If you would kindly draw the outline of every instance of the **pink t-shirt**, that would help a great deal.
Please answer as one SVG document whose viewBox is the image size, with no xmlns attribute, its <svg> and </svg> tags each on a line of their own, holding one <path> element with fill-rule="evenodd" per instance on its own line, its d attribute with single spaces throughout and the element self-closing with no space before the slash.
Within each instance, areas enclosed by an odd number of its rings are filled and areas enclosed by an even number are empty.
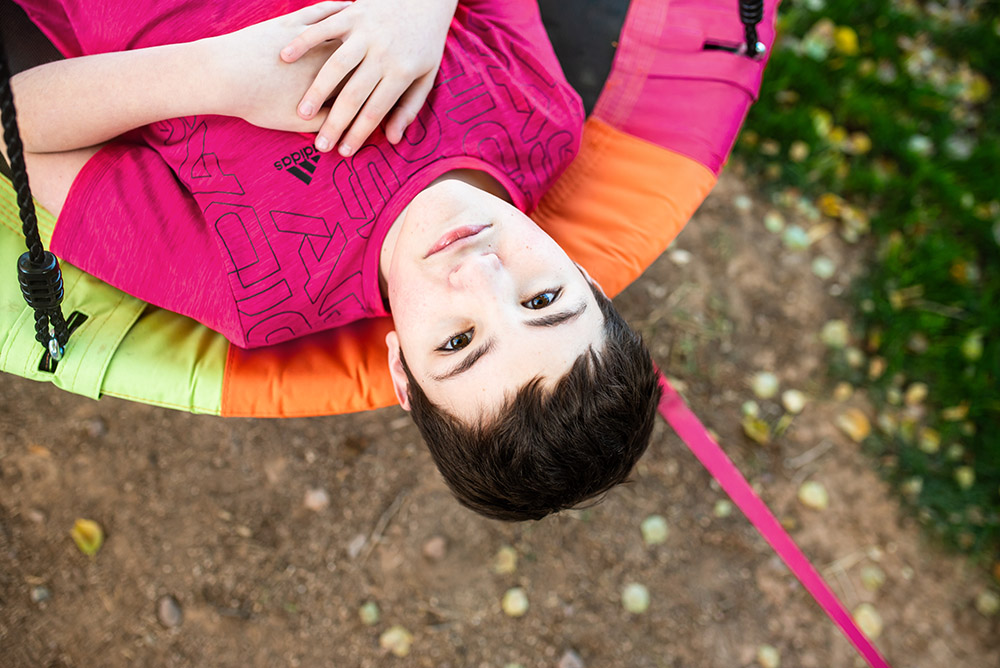
<svg viewBox="0 0 1000 668">
<path fill-rule="evenodd" d="M 378 283 L 379 250 L 390 225 L 414 196 L 438 176 L 456 168 L 480 169 L 497 178 L 521 211 L 529 212 L 577 153 L 584 115 L 579 97 L 566 82 L 542 26 L 534 0 L 463 1 L 452 23 L 436 84 L 425 106 L 398 146 L 390 145 L 379 128 L 351 159 L 312 150 L 313 135 L 264 130 L 230 117 L 206 116 L 172 119 L 141 128 L 110 144 L 87 163 L 72 186 L 51 244 L 57 256 L 148 302 L 193 317 L 244 348 L 272 344 L 367 317 L 386 315 Z M 310 2 L 149 0 L 128 3 L 105 0 L 17 1 L 67 57 L 192 40 L 227 32 L 300 8 Z"/>
</svg>

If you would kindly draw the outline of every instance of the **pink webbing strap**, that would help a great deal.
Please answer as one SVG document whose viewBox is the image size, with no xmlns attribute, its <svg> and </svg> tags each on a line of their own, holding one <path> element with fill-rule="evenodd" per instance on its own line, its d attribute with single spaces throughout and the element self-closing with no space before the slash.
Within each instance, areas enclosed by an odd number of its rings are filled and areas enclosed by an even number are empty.
<svg viewBox="0 0 1000 668">
<path fill-rule="evenodd" d="M 861 631 L 845 608 L 760 498 L 754 492 L 746 480 L 661 373 L 659 382 L 663 391 L 658 410 L 684 442 L 791 570 L 801 583 L 828 615 L 840 628 L 857 650 L 873 668 L 890 668 L 888 664 L 871 642 Z"/>
</svg>

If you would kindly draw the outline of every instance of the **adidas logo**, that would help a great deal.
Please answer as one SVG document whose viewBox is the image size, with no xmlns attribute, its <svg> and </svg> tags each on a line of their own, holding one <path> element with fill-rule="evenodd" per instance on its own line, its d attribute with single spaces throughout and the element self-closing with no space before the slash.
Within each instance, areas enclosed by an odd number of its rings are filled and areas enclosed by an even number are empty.
<svg viewBox="0 0 1000 668">
<path fill-rule="evenodd" d="M 307 185 L 311 183 L 312 178 L 321 155 L 313 146 L 307 146 L 292 153 L 273 163 L 276 171 L 285 171 L 289 174 L 295 177 Z"/>
</svg>

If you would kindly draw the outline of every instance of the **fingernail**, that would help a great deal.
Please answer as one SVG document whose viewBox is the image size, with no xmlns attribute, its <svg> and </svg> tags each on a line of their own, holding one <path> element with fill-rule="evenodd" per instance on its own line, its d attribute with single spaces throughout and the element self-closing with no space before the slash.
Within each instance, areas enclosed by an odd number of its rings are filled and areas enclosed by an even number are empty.
<svg viewBox="0 0 1000 668">
<path fill-rule="evenodd" d="M 304 117 L 311 117 L 315 110 L 313 104 L 310 102 L 302 102 L 299 107 L 299 114 Z"/>
<path fill-rule="evenodd" d="M 352 151 L 351 147 L 346 144 L 341 144 L 339 148 L 339 153 L 344 157 L 349 157 Z"/>
<path fill-rule="evenodd" d="M 327 151 L 330 147 L 330 143 L 328 139 L 323 135 L 319 135 L 316 140 L 316 148 L 323 152 Z"/>
</svg>

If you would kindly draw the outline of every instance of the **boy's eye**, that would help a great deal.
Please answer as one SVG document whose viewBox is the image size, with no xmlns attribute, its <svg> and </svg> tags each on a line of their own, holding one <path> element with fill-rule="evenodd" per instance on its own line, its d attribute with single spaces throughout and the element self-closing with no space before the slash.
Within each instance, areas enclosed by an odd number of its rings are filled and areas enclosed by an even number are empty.
<svg viewBox="0 0 1000 668">
<path fill-rule="evenodd" d="M 561 293 L 561 290 L 548 290 L 538 294 L 526 301 L 521 303 L 524 307 L 535 310 L 545 308 L 552 304 L 558 298 Z"/>
<path fill-rule="evenodd" d="M 443 345 L 439 347 L 440 351 L 452 352 L 461 350 L 468 346 L 472 340 L 473 331 L 471 329 L 455 335 L 449 338 Z"/>
</svg>

